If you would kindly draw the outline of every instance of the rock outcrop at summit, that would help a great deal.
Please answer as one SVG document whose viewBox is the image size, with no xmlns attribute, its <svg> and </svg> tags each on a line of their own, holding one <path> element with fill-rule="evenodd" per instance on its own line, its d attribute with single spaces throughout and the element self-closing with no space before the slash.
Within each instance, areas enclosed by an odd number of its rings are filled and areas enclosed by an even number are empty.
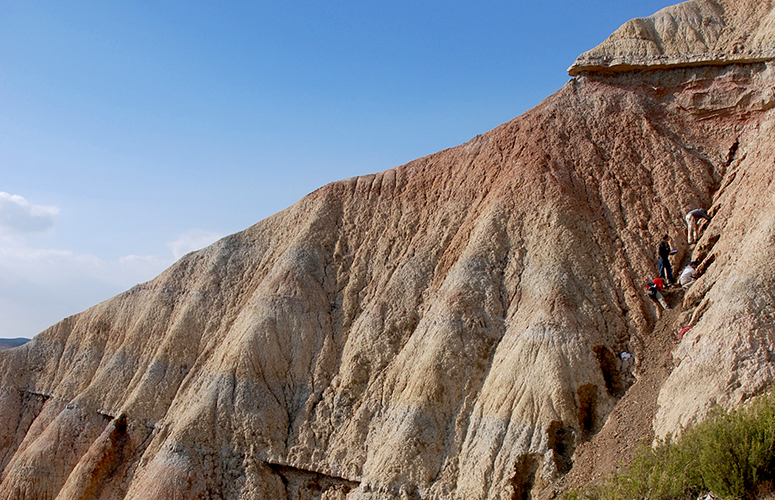
<svg viewBox="0 0 775 500">
<path fill-rule="evenodd" d="M 630 71 L 634 70 L 689 66 L 726 65 L 732 63 L 754 63 L 775 60 L 775 3 L 770 0 L 763 0 L 758 2 L 730 0 L 692 0 L 663 9 L 649 17 L 630 20 L 613 33 L 604 43 L 580 55 L 568 71 L 572 76 L 591 71 Z"/>
<path fill-rule="evenodd" d="M 531 111 L 460 146 L 388 170 L 327 185 L 265 221 L 185 257 L 155 279 L 56 324 L 25 345 L 0 353 L 0 496 L 9 499 L 306 498 L 325 499 L 500 499 L 552 493 L 556 481 L 573 469 L 576 447 L 594 437 L 650 360 L 645 346 L 657 322 L 657 312 L 642 286 L 655 275 L 655 245 L 663 233 L 674 235 L 676 267 L 692 258 L 701 260 L 701 277 L 684 296 L 680 321 L 693 327 L 675 348 L 675 368 L 663 385 L 652 426 L 659 436 L 700 419 L 712 404 L 735 405 L 766 388 L 775 376 L 775 225 L 774 68 L 768 59 L 726 64 L 715 60 L 693 67 L 678 66 L 649 71 L 598 71 L 590 67 Z M 659 13 L 719 8 L 725 24 L 716 38 L 750 29 L 752 40 L 769 39 L 770 3 L 746 1 L 733 11 L 722 3 L 691 1 Z M 683 214 L 701 205 L 714 215 L 695 248 L 682 239 Z M 692 31 L 681 16 L 670 14 L 678 25 L 673 46 Z M 756 12 L 759 23 L 735 25 L 735 12 Z M 633 353 L 636 364 L 621 363 L 621 352 Z M 616 44 L 611 56 L 626 56 Z"/>
</svg>

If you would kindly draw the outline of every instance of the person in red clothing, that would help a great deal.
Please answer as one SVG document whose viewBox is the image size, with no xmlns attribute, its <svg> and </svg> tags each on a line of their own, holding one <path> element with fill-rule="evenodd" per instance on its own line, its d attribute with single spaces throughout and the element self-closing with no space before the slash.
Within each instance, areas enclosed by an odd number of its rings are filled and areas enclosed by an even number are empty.
<svg viewBox="0 0 775 500">
<path fill-rule="evenodd" d="M 647 291 L 648 296 L 656 303 L 660 305 L 664 309 L 670 309 L 660 291 L 665 289 L 665 285 L 664 281 L 660 278 L 656 278 L 651 282 L 646 285 Z M 658 307 L 657 311 L 659 316 L 661 316 L 660 310 Z"/>
</svg>

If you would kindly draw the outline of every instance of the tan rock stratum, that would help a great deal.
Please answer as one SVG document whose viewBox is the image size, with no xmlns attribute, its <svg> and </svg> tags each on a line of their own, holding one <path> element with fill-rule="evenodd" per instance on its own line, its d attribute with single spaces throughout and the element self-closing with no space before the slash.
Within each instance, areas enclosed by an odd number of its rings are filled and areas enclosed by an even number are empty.
<svg viewBox="0 0 775 500">
<path fill-rule="evenodd" d="M 571 76 L 590 71 L 630 71 L 636 69 L 648 69 L 689 66 L 720 65 L 769 61 L 775 58 L 775 2 L 768 0 L 753 1 L 743 0 L 693 0 L 665 8 L 650 17 L 630 20 L 613 33 L 608 39 L 597 47 L 582 54 L 569 69 Z"/>
<path fill-rule="evenodd" d="M 11 500 L 80 499 L 519 499 L 551 494 L 580 457 L 574 451 L 593 438 L 652 362 L 647 347 L 657 327 L 693 326 L 673 348 L 672 371 L 659 389 L 651 435 L 671 434 L 703 417 L 712 404 L 733 406 L 766 389 L 775 377 L 775 67 L 771 59 L 775 24 L 771 1 L 714 2 L 697 0 L 664 9 L 651 18 L 628 22 L 598 48 L 581 56 L 570 71 L 578 76 L 531 111 L 462 145 L 383 172 L 328 184 L 280 213 L 184 258 L 154 279 L 52 326 L 27 344 L 0 353 L 0 498 Z M 674 293 L 675 324 L 660 320 L 642 285 L 656 276 L 656 244 L 664 233 L 673 235 L 675 269 L 693 258 L 701 260 L 699 280 L 684 294 Z M 701 206 L 713 215 L 695 248 L 683 237 L 684 213 Z M 732 42 L 740 39 L 752 56 L 736 59 Z M 635 364 L 621 362 L 622 352 L 633 353 Z"/>
</svg>

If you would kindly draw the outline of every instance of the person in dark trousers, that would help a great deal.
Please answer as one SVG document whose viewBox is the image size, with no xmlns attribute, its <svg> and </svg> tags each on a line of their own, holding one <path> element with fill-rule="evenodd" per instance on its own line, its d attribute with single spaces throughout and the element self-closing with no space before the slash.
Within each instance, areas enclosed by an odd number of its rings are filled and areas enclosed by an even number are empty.
<svg viewBox="0 0 775 500">
<path fill-rule="evenodd" d="M 658 276 L 666 280 L 667 285 L 673 285 L 673 279 L 672 268 L 669 259 L 670 255 L 676 252 L 671 250 L 670 241 L 670 236 L 666 234 L 662 239 L 658 247 Z"/>
</svg>

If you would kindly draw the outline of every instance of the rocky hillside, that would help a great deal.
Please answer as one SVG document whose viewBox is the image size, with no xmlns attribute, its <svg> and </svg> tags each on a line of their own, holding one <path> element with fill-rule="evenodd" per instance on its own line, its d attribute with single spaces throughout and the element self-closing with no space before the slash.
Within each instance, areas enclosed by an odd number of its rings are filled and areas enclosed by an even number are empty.
<svg viewBox="0 0 775 500">
<path fill-rule="evenodd" d="M 715 404 L 734 406 L 766 388 L 775 376 L 775 127 L 775 18 L 772 1 L 692 0 L 626 24 L 599 47 L 581 56 L 569 71 L 575 78 L 531 111 L 465 144 L 387 171 L 327 185 L 274 216 L 184 258 L 156 278 L 55 325 L 25 345 L 0 354 L 0 498 L 11 499 L 506 499 L 551 496 L 592 461 L 594 444 L 615 422 L 627 433 L 627 414 L 645 419 L 648 435 L 672 433 L 700 418 Z M 670 292 L 674 309 L 661 316 L 642 288 L 656 273 L 656 245 L 663 234 L 673 235 L 674 267 L 700 259 L 699 279 L 686 293 Z M 701 224 L 700 242 L 690 247 L 683 234 L 685 212 L 699 206 L 709 210 L 713 221 Z M 677 327 L 693 326 L 678 343 Z M 654 401 L 633 412 L 648 393 Z"/>
</svg>

